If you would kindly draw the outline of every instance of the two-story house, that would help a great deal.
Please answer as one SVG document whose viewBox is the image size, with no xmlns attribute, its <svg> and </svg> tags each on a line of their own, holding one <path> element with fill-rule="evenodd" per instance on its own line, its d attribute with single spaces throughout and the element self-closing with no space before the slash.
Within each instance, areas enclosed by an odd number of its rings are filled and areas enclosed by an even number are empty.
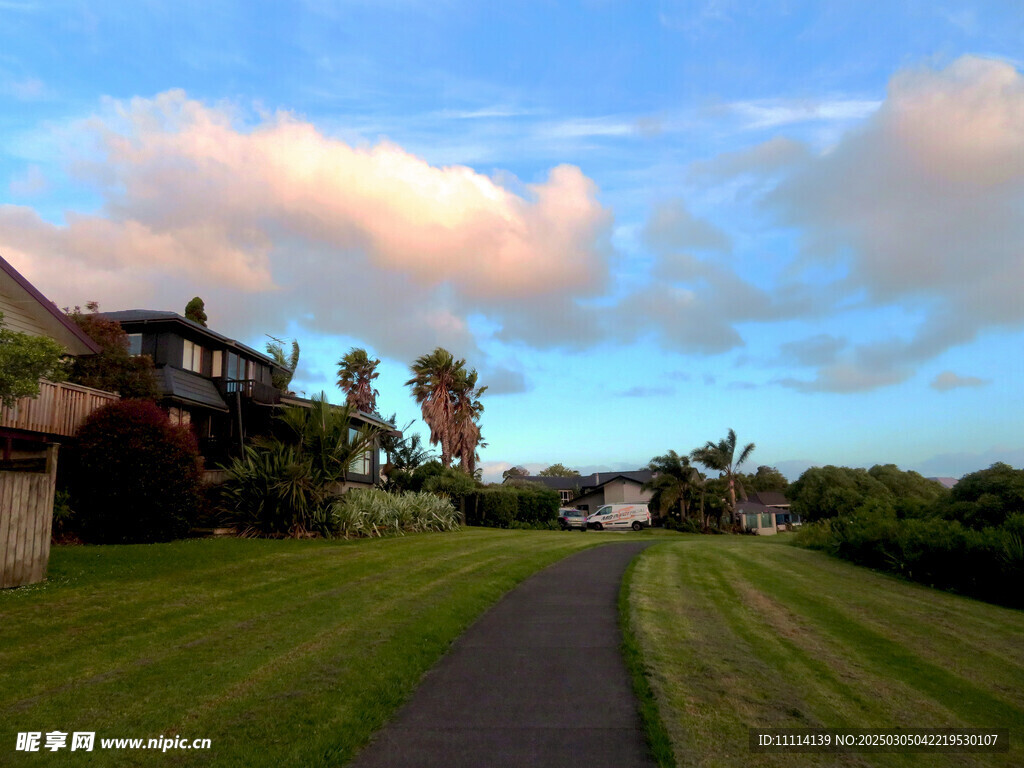
<svg viewBox="0 0 1024 768">
<path fill-rule="evenodd" d="M 275 417 L 284 406 L 310 407 L 311 401 L 282 391 L 273 386 L 273 372 L 287 370 L 267 355 L 173 312 L 136 309 L 101 313 L 102 317 L 118 322 L 127 334 L 131 353 L 149 355 L 155 364 L 160 401 L 175 423 L 190 425 L 198 438 L 210 479 L 215 479 L 218 466 L 227 462 L 250 438 L 273 433 Z M 380 479 L 381 460 L 377 449 L 366 452 L 349 470 L 348 482 L 355 485 L 372 485 Z M 375 415 L 358 412 L 353 429 L 367 423 L 394 432 L 394 427 Z"/>
</svg>

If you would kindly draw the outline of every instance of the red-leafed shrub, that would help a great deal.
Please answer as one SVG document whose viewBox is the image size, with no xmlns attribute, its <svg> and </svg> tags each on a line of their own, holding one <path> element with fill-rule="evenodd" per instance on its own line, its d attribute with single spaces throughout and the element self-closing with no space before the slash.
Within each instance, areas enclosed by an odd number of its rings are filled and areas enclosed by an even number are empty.
<svg viewBox="0 0 1024 768">
<path fill-rule="evenodd" d="M 141 400 L 123 400 L 100 408 L 89 416 L 78 432 L 78 460 L 72 490 L 79 532 L 84 540 L 93 542 L 122 543 L 164 541 L 187 535 L 199 508 L 202 465 L 195 438 L 189 428 L 172 425 L 165 413 L 153 402 Z"/>
</svg>

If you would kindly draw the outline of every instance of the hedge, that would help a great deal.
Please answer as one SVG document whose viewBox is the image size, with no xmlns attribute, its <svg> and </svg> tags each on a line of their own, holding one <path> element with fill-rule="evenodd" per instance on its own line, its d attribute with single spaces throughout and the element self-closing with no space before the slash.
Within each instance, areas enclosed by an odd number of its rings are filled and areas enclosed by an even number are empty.
<svg viewBox="0 0 1024 768">
<path fill-rule="evenodd" d="M 557 521 L 560 498 L 557 492 L 547 488 L 519 486 L 490 486 L 468 494 L 465 498 L 467 524 L 472 525 L 501 528 L 524 527 L 548 528 L 553 526 Z"/>
</svg>

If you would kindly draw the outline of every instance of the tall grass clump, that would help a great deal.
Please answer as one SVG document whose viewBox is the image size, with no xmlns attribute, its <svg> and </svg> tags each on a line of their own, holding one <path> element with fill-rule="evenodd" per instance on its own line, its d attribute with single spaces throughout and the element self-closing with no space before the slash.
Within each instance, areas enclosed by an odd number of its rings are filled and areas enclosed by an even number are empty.
<svg viewBox="0 0 1024 768">
<path fill-rule="evenodd" d="M 450 501 L 428 492 L 409 492 L 394 494 L 378 489 L 352 489 L 331 505 L 328 522 L 332 532 L 345 538 L 358 537 L 377 537 L 387 535 L 403 535 L 410 532 L 449 531 L 459 530 L 459 514 Z"/>
</svg>

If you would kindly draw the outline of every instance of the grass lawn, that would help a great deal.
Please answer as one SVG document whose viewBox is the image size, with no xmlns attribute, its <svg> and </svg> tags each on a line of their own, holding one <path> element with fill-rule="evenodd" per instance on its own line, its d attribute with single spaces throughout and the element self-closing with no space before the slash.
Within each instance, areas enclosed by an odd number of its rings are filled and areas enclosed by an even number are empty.
<svg viewBox="0 0 1024 768">
<path fill-rule="evenodd" d="M 1024 613 L 908 583 L 817 553 L 754 537 L 687 537 L 648 549 L 635 563 L 629 577 L 630 619 L 678 765 L 686 766 L 1016 766 L 1024 766 Z M 1001 727 L 1011 730 L 1010 754 L 752 754 L 748 749 L 749 726 L 791 728 Z"/>
<path fill-rule="evenodd" d="M 167 765 L 310 766 L 343 764 L 385 722 L 455 637 L 485 609 L 524 577 L 576 550 L 635 534 L 503 531 L 471 528 L 455 534 L 433 534 L 354 542 L 237 540 L 231 539 L 186 541 L 157 545 L 54 548 L 47 584 L 0 592 L 0 765 Z M 14 752 L 18 731 L 96 731 L 96 739 L 176 737 L 212 739 L 212 751 L 174 751 Z"/>
</svg>

